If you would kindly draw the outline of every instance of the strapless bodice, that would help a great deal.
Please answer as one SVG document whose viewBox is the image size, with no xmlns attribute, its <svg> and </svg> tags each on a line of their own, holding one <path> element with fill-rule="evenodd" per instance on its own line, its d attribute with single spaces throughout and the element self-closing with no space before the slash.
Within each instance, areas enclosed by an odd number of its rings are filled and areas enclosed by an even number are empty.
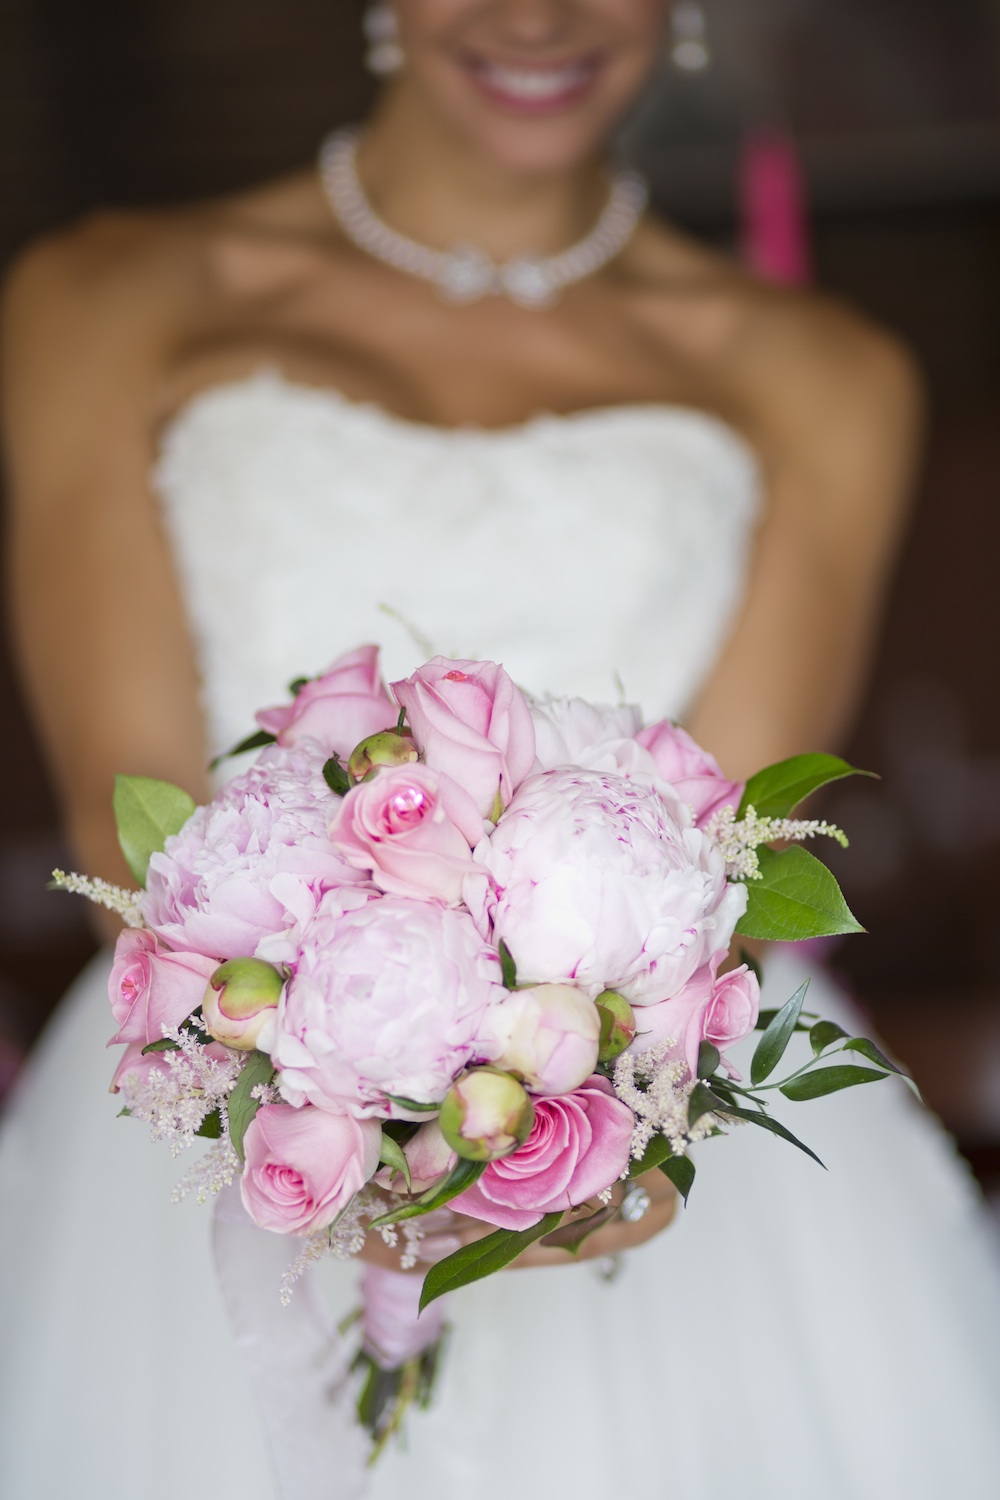
<svg viewBox="0 0 1000 1500">
<path fill-rule="evenodd" d="M 758 467 L 745 441 L 721 421 L 695 409 L 649 404 L 540 415 L 514 428 L 442 428 L 414 423 L 328 390 L 292 383 L 271 370 L 203 391 L 183 408 L 165 430 L 155 477 L 200 660 L 210 739 L 220 749 L 249 731 L 254 709 L 284 696 L 289 679 L 321 670 L 335 654 L 365 640 L 382 641 L 387 675 L 404 675 L 431 651 L 500 660 L 524 688 L 613 700 L 621 689 L 650 715 L 681 713 L 715 660 L 742 596 L 749 544 L 760 501 Z M 407 623 L 426 640 L 426 652 L 412 640 Z"/>
</svg>

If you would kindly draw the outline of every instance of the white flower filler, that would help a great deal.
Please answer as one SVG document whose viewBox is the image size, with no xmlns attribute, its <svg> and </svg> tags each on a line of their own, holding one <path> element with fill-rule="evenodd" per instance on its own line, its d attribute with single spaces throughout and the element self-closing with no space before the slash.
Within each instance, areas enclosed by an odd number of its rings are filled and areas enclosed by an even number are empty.
<svg viewBox="0 0 1000 1500">
<path fill-rule="evenodd" d="M 53 888 L 84 896 L 92 902 L 119 915 L 127 927 L 140 928 L 145 926 L 141 910 L 142 892 L 121 887 L 98 877 L 91 878 L 75 872 L 65 872 L 58 868 L 53 871 L 51 884 Z"/>
<path fill-rule="evenodd" d="M 832 837 L 843 848 L 848 847 L 848 839 L 841 829 L 825 821 L 766 817 L 759 816 L 751 805 L 746 808 L 743 818 L 737 820 L 736 811 L 731 805 L 725 805 L 713 815 L 706 827 L 707 834 L 717 845 L 725 861 L 727 879 L 755 880 L 760 878 L 759 847 L 781 841 L 802 841 L 820 836 Z"/>
<path fill-rule="evenodd" d="M 631 1153 L 633 1160 L 641 1161 L 653 1136 L 660 1133 L 666 1138 L 675 1156 L 684 1155 L 688 1146 L 709 1136 L 719 1129 L 719 1118 L 711 1113 L 702 1115 L 692 1126 L 688 1122 L 688 1103 L 695 1084 L 683 1060 L 677 1056 L 677 1041 L 665 1039 L 637 1056 L 629 1052 L 621 1053 L 614 1066 L 614 1085 L 616 1096 L 631 1109 L 635 1118 Z M 622 1177 L 629 1176 L 627 1168 Z"/>
<path fill-rule="evenodd" d="M 214 1142 L 208 1151 L 191 1166 L 172 1191 L 172 1202 L 178 1203 L 193 1194 L 197 1203 L 203 1204 L 227 1187 L 241 1175 L 243 1164 L 227 1135 Z"/>
<path fill-rule="evenodd" d="M 218 1110 L 224 1136 L 228 1128 L 228 1098 L 246 1062 L 244 1054 L 230 1052 L 224 1058 L 214 1057 L 192 1031 L 181 1028 L 166 1029 L 166 1038 L 176 1044 L 175 1048 L 159 1054 L 157 1066 L 140 1073 L 126 1074 L 121 1083 L 128 1114 L 150 1125 L 151 1139 L 167 1142 L 174 1157 L 194 1145 L 199 1129 L 213 1112 Z"/>
</svg>

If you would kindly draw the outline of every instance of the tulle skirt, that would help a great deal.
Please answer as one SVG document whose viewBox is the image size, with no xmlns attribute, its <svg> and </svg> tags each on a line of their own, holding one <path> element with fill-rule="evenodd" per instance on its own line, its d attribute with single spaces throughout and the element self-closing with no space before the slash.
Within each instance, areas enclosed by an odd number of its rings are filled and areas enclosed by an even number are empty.
<svg viewBox="0 0 1000 1500">
<path fill-rule="evenodd" d="M 620 1275 L 609 1284 L 589 1264 L 511 1272 L 464 1290 L 453 1299 L 453 1329 L 434 1406 L 409 1416 L 406 1444 L 390 1450 L 370 1476 L 370 1500 L 536 1499 L 568 1495 L 585 1500 L 879 1500 L 886 1498 L 990 1500 L 1000 1491 L 1000 1265 L 974 1184 L 948 1138 L 900 1082 L 890 1081 L 785 1110 L 784 1119 L 825 1159 L 827 1171 L 764 1132 L 745 1128 L 697 1147 L 698 1174 L 689 1207 L 666 1233 L 625 1257 Z M 170 1198 L 184 1165 L 149 1143 L 144 1127 L 116 1117 L 103 956 L 82 976 L 61 1009 L 9 1111 L 0 1145 L 0 1490 L 7 1500 L 177 1500 L 272 1500 L 276 1493 L 257 1411 L 225 1319 L 210 1254 L 211 1209 Z M 798 985 L 804 957 L 788 951 L 769 960 L 767 994 L 778 1004 Z M 323 1272 L 338 1313 L 356 1299 L 357 1267 L 332 1263 Z M 814 978 L 811 1007 L 852 1025 L 849 1008 L 828 979 Z"/>
</svg>

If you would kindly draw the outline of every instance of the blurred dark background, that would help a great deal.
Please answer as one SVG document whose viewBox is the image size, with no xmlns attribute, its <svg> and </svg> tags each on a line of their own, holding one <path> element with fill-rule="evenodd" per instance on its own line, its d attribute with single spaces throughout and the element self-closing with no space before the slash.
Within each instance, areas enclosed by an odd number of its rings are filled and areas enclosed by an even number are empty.
<svg viewBox="0 0 1000 1500">
<path fill-rule="evenodd" d="M 668 64 L 624 139 L 665 216 L 735 250 L 740 166 L 748 136 L 762 127 L 782 129 L 795 143 L 805 182 L 815 278 L 903 335 L 922 359 L 932 396 L 932 423 L 923 481 L 860 719 L 847 754 L 883 775 L 881 783 L 848 783 L 830 798 L 829 813 L 851 830 L 852 849 L 836 863 L 850 901 L 869 931 L 831 956 L 888 1041 L 913 1068 L 929 1101 L 948 1122 L 987 1188 L 1000 1186 L 1000 723 L 994 656 L 998 647 L 996 562 L 1000 552 L 1000 0 L 707 0 L 703 10 L 711 65 L 687 71 Z M 232 189 L 302 163 L 331 125 L 360 116 L 372 91 L 362 65 L 361 0 L 14 0 L 4 0 L 0 9 L 0 264 L 38 232 L 97 207 L 185 199 Z M 0 660 L 4 809 L 0 864 L 0 1068 L 12 1069 L 92 946 L 81 903 L 44 892 L 51 867 L 67 860 L 48 783 L 7 653 Z"/>
</svg>

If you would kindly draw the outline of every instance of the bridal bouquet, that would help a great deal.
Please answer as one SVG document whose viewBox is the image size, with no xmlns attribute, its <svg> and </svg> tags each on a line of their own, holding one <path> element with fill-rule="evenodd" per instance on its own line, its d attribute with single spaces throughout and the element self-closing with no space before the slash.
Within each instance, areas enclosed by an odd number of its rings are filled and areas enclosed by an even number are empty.
<svg viewBox="0 0 1000 1500">
<path fill-rule="evenodd" d="M 431 1265 L 424 1278 L 367 1272 L 361 1415 L 378 1439 L 394 1424 L 402 1400 L 427 1390 L 441 1326 L 437 1298 L 504 1267 L 536 1240 L 575 1252 L 589 1234 L 621 1213 L 635 1219 L 649 1203 L 637 1175 L 659 1168 L 686 1198 L 695 1176 L 689 1146 L 744 1121 L 802 1146 L 766 1108 L 770 1090 L 796 1101 L 885 1077 L 894 1066 L 869 1042 L 802 1011 L 805 986 L 778 1011 L 761 1015 L 754 964 L 723 969 L 736 937 L 788 940 L 859 930 L 830 872 L 797 841 L 840 831 L 793 815 L 802 798 L 853 769 L 832 755 L 801 755 L 735 785 L 683 730 L 666 721 L 644 726 L 634 706 L 602 707 L 577 699 L 530 699 L 494 663 L 436 658 L 387 691 L 371 645 L 341 657 L 319 678 L 294 682 L 290 702 L 258 713 L 259 731 L 234 749 L 261 753 L 201 808 L 180 788 L 143 778 L 118 777 L 114 802 L 122 848 L 141 889 L 132 893 L 57 871 L 56 882 L 117 908 L 125 919 L 109 984 L 116 1043 L 126 1048 L 113 1078 L 124 1109 L 179 1151 L 200 1135 L 216 1142 L 180 1188 L 205 1196 L 237 1180 L 245 1211 L 258 1227 L 302 1239 L 296 1270 L 320 1254 L 355 1255 L 373 1230 L 399 1249 L 403 1270 L 417 1264 L 424 1227 L 445 1204 L 483 1222 L 489 1233 Z M 811 1060 L 777 1082 L 772 1077 L 795 1030 L 809 1032 Z M 763 1029 L 745 1081 L 725 1054 L 755 1028 Z"/>
</svg>

